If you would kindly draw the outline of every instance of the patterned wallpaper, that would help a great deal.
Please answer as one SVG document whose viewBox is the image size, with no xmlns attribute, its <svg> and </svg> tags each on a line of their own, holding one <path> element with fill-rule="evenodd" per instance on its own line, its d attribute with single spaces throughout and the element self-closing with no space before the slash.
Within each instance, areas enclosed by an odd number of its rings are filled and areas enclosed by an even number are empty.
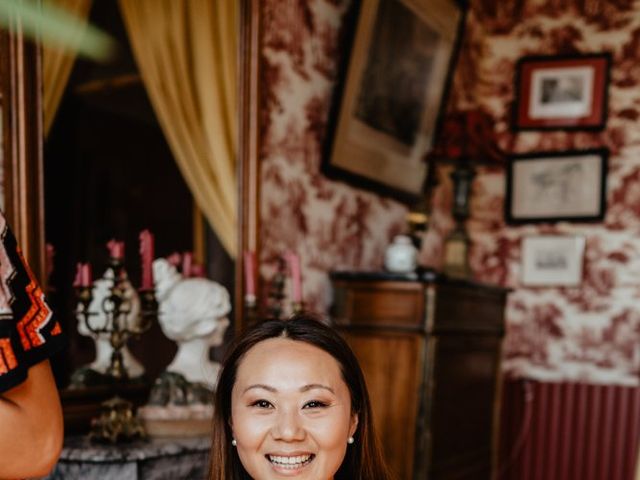
<svg viewBox="0 0 640 480">
<path fill-rule="evenodd" d="M 326 124 L 337 71 L 338 58 L 342 50 L 339 45 L 340 27 L 349 3 L 343 0 L 264 0 L 264 39 L 263 58 L 265 103 L 262 115 L 263 135 L 261 200 L 261 275 L 268 280 L 273 274 L 276 257 L 288 249 L 300 254 L 304 279 L 304 300 L 310 308 L 325 312 L 331 303 L 328 271 L 332 269 L 380 269 L 385 248 L 393 236 L 404 229 L 405 207 L 391 200 L 326 178 L 320 172 Z"/>
<path fill-rule="evenodd" d="M 504 167 L 481 167 L 474 183 L 469 228 L 472 238 L 471 263 L 477 279 L 513 288 L 507 311 L 508 332 L 505 343 L 505 370 L 511 374 L 545 380 L 581 380 L 606 383 L 637 384 L 640 364 L 640 201 L 640 57 L 640 1 L 622 0 L 472 0 L 461 54 L 455 73 L 450 108 L 481 107 L 495 118 L 495 129 L 502 150 L 519 153 L 605 146 L 610 149 L 607 216 L 602 224 L 563 223 L 506 227 L 503 220 Z M 265 0 L 264 46 L 265 86 L 262 210 L 262 276 L 271 277 L 275 256 L 287 248 L 299 251 L 303 262 L 305 298 L 313 308 L 325 311 L 331 300 L 326 270 L 337 268 L 379 268 L 388 239 L 404 228 L 404 207 L 392 201 L 323 177 L 319 172 L 326 119 L 336 74 L 341 22 L 349 2 L 342 0 Z M 511 133 L 509 124 L 515 62 L 523 55 L 608 51 L 613 55 L 607 128 L 601 132 L 541 132 Z M 523 288 L 519 283 L 521 237 L 539 233 L 581 234 L 587 238 L 583 283 L 580 288 Z M 453 225 L 450 215 L 451 189 L 446 168 L 440 169 L 441 184 L 434 195 L 433 225 L 420 256 L 425 265 L 440 266 L 442 239 Z"/>
</svg>

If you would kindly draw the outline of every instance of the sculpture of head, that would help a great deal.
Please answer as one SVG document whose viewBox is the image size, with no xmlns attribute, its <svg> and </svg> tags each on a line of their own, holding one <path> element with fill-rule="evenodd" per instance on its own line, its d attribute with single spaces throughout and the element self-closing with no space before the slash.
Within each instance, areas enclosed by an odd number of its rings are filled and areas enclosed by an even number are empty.
<svg viewBox="0 0 640 480">
<path fill-rule="evenodd" d="M 156 259 L 153 265 L 156 290 L 156 297 L 159 303 L 159 322 L 164 334 L 170 339 L 179 342 L 185 342 L 198 338 L 210 338 L 210 345 L 219 345 L 230 321 L 226 318 L 231 309 L 230 297 L 228 291 L 218 283 L 204 278 L 183 278 L 177 271 L 175 267 L 165 259 Z"/>
</svg>

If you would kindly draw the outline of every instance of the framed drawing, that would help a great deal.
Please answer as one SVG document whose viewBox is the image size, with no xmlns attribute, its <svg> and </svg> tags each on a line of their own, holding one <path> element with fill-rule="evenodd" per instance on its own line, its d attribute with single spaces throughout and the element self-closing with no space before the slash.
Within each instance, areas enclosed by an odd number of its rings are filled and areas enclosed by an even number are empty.
<svg viewBox="0 0 640 480">
<path fill-rule="evenodd" d="M 522 58 L 517 64 L 515 85 L 514 120 L 513 125 L 515 130 L 590 129 L 596 130 L 604 128 L 606 122 L 609 75 L 611 60 L 610 54 L 593 54 L 578 56 L 530 56 Z"/>
<path fill-rule="evenodd" d="M 583 236 L 541 235 L 525 237 L 522 241 L 522 268 L 521 283 L 526 286 L 577 286 L 582 282 L 583 260 L 586 242 Z"/>
<path fill-rule="evenodd" d="M 505 215 L 507 223 L 523 223 L 569 221 L 583 222 L 590 221 L 599 221 L 604 218 L 606 201 L 606 183 L 608 156 L 608 149 L 594 149 L 592 150 L 535 153 L 511 157 L 508 163 L 506 179 Z"/>
<path fill-rule="evenodd" d="M 332 141 L 323 163 L 323 170 L 327 175 L 353 181 L 360 185 L 407 200 L 415 199 L 420 194 L 428 168 L 424 158 L 432 142 L 459 29 L 462 25 L 463 11 L 455 0 L 361 0 L 352 49 L 345 81 L 337 98 L 337 120 L 329 128 L 329 137 Z"/>
</svg>

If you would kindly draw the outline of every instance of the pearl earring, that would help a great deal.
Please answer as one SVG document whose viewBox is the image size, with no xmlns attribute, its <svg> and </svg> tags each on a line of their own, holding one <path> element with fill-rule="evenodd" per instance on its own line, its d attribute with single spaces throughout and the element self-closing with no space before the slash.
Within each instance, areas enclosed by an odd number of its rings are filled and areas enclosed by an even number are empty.
<svg viewBox="0 0 640 480">
<path fill-rule="evenodd" d="M 232 443 L 231 441 L 232 446 L 237 447 L 237 443 L 236 439 L 232 439 Z"/>
<path fill-rule="evenodd" d="M 350 436 L 347 441 L 348 444 L 353 444 L 354 442 L 355 441 L 353 436 Z"/>
</svg>

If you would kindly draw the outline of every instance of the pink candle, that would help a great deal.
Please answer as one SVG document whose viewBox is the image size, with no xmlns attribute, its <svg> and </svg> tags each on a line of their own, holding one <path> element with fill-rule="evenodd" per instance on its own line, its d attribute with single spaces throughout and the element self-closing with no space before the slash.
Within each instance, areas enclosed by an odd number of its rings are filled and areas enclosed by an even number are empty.
<svg viewBox="0 0 640 480">
<path fill-rule="evenodd" d="M 53 245 L 49 243 L 45 243 L 45 269 L 47 278 L 49 278 L 53 272 L 54 266 L 55 249 Z"/>
<path fill-rule="evenodd" d="M 154 238 L 152 233 L 148 230 L 144 230 L 139 234 L 140 246 L 140 251 L 142 268 L 141 289 L 146 290 L 150 290 L 154 288 L 152 265 L 154 254 Z"/>
<path fill-rule="evenodd" d="M 196 263 L 191 266 L 191 276 L 194 277 L 203 278 L 206 276 L 204 266 Z"/>
<path fill-rule="evenodd" d="M 91 286 L 92 281 L 92 277 L 91 266 L 89 263 L 77 263 L 76 272 L 75 278 L 73 284 L 74 287 L 87 287 Z"/>
<path fill-rule="evenodd" d="M 245 296 L 251 296 L 255 298 L 256 293 L 255 278 L 255 252 L 251 251 L 244 251 L 244 262 L 245 284 Z"/>
<path fill-rule="evenodd" d="M 112 239 L 107 243 L 107 247 L 109 251 L 109 255 L 111 259 L 120 260 L 124 260 L 124 242 L 115 240 L 116 239 Z"/>
<path fill-rule="evenodd" d="M 288 264 L 291 278 L 292 292 L 292 301 L 295 303 L 302 303 L 302 288 L 301 271 L 300 260 L 298 255 L 292 252 L 288 252 L 284 255 Z"/>
<path fill-rule="evenodd" d="M 193 252 L 184 252 L 182 256 L 182 274 L 185 278 L 193 276 L 192 268 L 193 262 Z"/>
</svg>

